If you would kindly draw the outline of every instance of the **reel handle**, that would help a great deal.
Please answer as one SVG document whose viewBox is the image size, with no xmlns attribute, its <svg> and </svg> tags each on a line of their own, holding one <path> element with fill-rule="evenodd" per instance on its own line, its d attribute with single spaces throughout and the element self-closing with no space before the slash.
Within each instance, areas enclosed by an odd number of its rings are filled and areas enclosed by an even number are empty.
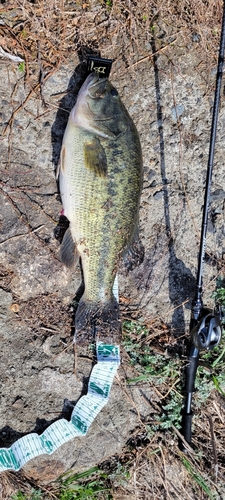
<svg viewBox="0 0 225 500">
<path fill-rule="evenodd" d="M 218 345 L 221 339 L 222 333 L 222 329 L 221 320 L 219 315 L 214 315 L 210 313 L 206 316 L 202 318 L 200 322 L 194 327 L 191 333 L 192 341 L 194 346 L 199 350 L 211 350 Z"/>
<path fill-rule="evenodd" d="M 189 445 L 191 443 L 192 431 L 191 433 L 192 425 L 192 410 L 191 412 L 192 395 L 195 389 L 195 380 L 199 359 L 199 350 L 192 345 L 190 351 L 188 359 L 188 363 L 186 367 L 185 374 L 185 394 L 186 392 L 185 400 L 185 404 L 182 413 L 182 425 L 181 423 L 182 428 L 181 432 L 185 439 Z M 182 451 L 187 451 L 182 441 L 180 441 L 179 446 Z"/>
</svg>

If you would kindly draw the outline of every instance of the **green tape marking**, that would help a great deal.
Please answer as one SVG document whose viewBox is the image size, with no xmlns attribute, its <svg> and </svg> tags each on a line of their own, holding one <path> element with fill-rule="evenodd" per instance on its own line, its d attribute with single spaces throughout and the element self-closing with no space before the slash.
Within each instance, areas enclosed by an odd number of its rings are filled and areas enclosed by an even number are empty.
<svg viewBox="0 0 225 500">
<path fill-rule="evenodd" d="M 70 422 L 64 419 L 60 419 L 52 424 L 40 435 L 36 433 L 31 433 L 19 439 L 9 448 L 4 448 L 0 449 L 0 472 L 11 470 L 17 471 L 22 467 L 30 460 L 42 454 L 51 454 L 55 451 L 63 444 L 76 437 L 84 436 L 94 420 L 103 407 L 107 404 L 113 380 L 120 362 L 120 355 L 119 346 L 115 345 L 108 345 L 101 343 L 96 343 L 97 363 L 92 370 L 89 382 L 87 395 L 80 398 L 73 410 Z"/>
</svg>

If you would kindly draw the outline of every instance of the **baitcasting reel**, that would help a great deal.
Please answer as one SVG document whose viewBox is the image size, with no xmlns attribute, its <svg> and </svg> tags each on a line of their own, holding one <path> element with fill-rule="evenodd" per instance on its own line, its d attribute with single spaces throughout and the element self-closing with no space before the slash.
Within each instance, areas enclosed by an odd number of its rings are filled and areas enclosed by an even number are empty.
<svg viewBox="0 0 225 500">
<path fill-rule="evenodd" d="M 211 313 L 204 317 L 194 328 L 191 333 L 193 345 L 199 350 L 211 350 L 218 345 L 221 339 L 222 334 L 222 330 L 221 321 L 219 315 L 214 315 Z"/>
</svg>

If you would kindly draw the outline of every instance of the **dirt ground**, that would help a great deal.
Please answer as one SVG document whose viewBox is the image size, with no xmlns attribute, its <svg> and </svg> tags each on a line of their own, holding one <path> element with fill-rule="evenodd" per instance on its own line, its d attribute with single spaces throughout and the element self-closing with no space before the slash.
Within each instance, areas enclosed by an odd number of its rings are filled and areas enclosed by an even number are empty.
<svg viewBox="0 0 225 500">
<path fill-rule="evenodd" d="M 64 416 L 69 418 L 74 404 L 86 388 L 91 366 L 90 360 L 78 357 L 78 374 L 74 375 L 73 332 L 74 298 L 80 283 L 80 270 L 69 271 L 61 263 L 59 257 L 59 241 L 55 238 L 62 207 L 55 176 L 62 139 L 68 117 L 85 74 L 87 55 L 97 54 L 114 60 L 110 77 L 134 121 L 140 134 L 144 163 L 144 180 L 140 212 L 140 236 L 145 249 L 144 262 L 126 277 L 121 270 L 119 277 L 120 308 L 123 320 L 134 320 L 147 326 L 149 344 L 155 353 L 170 361 L 178 357 L 184 362 L 189 334 L 190 307 L 195 285 L 218 52 L 222 14 L 222 2 L 217 0 L 147 1 L 134 2 L 123 0 L 117 2 L 94 0 L 85 2 L 29 0 L 2 2 L 0 22 L 0 46 L 9 54 L 20 57 L 25 62 L 15 62 L 0 53 L 1 135 L 0 193 L 1 201 L 0 226 L 1 233 L 0 294 L 1 351 L 0 356 L 1 387 L 0 400 L 0 447 L 7 447 L 24 434 L 43 431 L 53 421 Z M 50 457 L 43 456 L 28 463 L 21 473 L 1 474 L 0 498 L 8 498 L 19 489 L 29 492 L 30 485 L 47 488 L 66 470 L 81 471 L 98 464 L 111 464 L 116 460 L 129 465 L 130 480 L 111 487 L 114 499 L 206 498 L 225 499 L 224 425 L 225 417 L 224 395 L 213 389 L 206 403 L 195 408 L 197 415 L 194 425 L 193 450 L 186 454 L 193 471 L 188 468 L 179 449 L 176 428 L 148 430 L 162 410 L 164 396 L 170 391 L 170 386 L 164 388 L 163 394 L 149 381 L 128 384 L 135 374 L 124 345 L 122 351 L 122 364 L 107 406 L 99 415 L 87 435 L 66 444 Z M 225 125 L 224 82 L 220 107 L 207 236 L 207 255 L 204 271 L 204 305 L 213 307 L 212 293 L 219 275 L 224 277 L 225 263 L 225 185 L 224 181 Z M 200 474 L 208 488 L 195 478 Z M 50 488 L 46 498 L 52 498 Z"/>
</svg>

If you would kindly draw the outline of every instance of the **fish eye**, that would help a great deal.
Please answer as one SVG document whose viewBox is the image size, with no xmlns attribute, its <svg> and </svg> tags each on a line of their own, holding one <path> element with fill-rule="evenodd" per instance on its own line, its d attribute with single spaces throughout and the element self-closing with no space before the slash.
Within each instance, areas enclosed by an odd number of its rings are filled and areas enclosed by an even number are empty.
<svg viewBox="0 0 225 500">
<path fill-rule="evenodd" d="M 113 88 L 111 91 L 111 95 L 114 96 L 118 96 L 118 91 L 117 90 Z"/>
</svg>

